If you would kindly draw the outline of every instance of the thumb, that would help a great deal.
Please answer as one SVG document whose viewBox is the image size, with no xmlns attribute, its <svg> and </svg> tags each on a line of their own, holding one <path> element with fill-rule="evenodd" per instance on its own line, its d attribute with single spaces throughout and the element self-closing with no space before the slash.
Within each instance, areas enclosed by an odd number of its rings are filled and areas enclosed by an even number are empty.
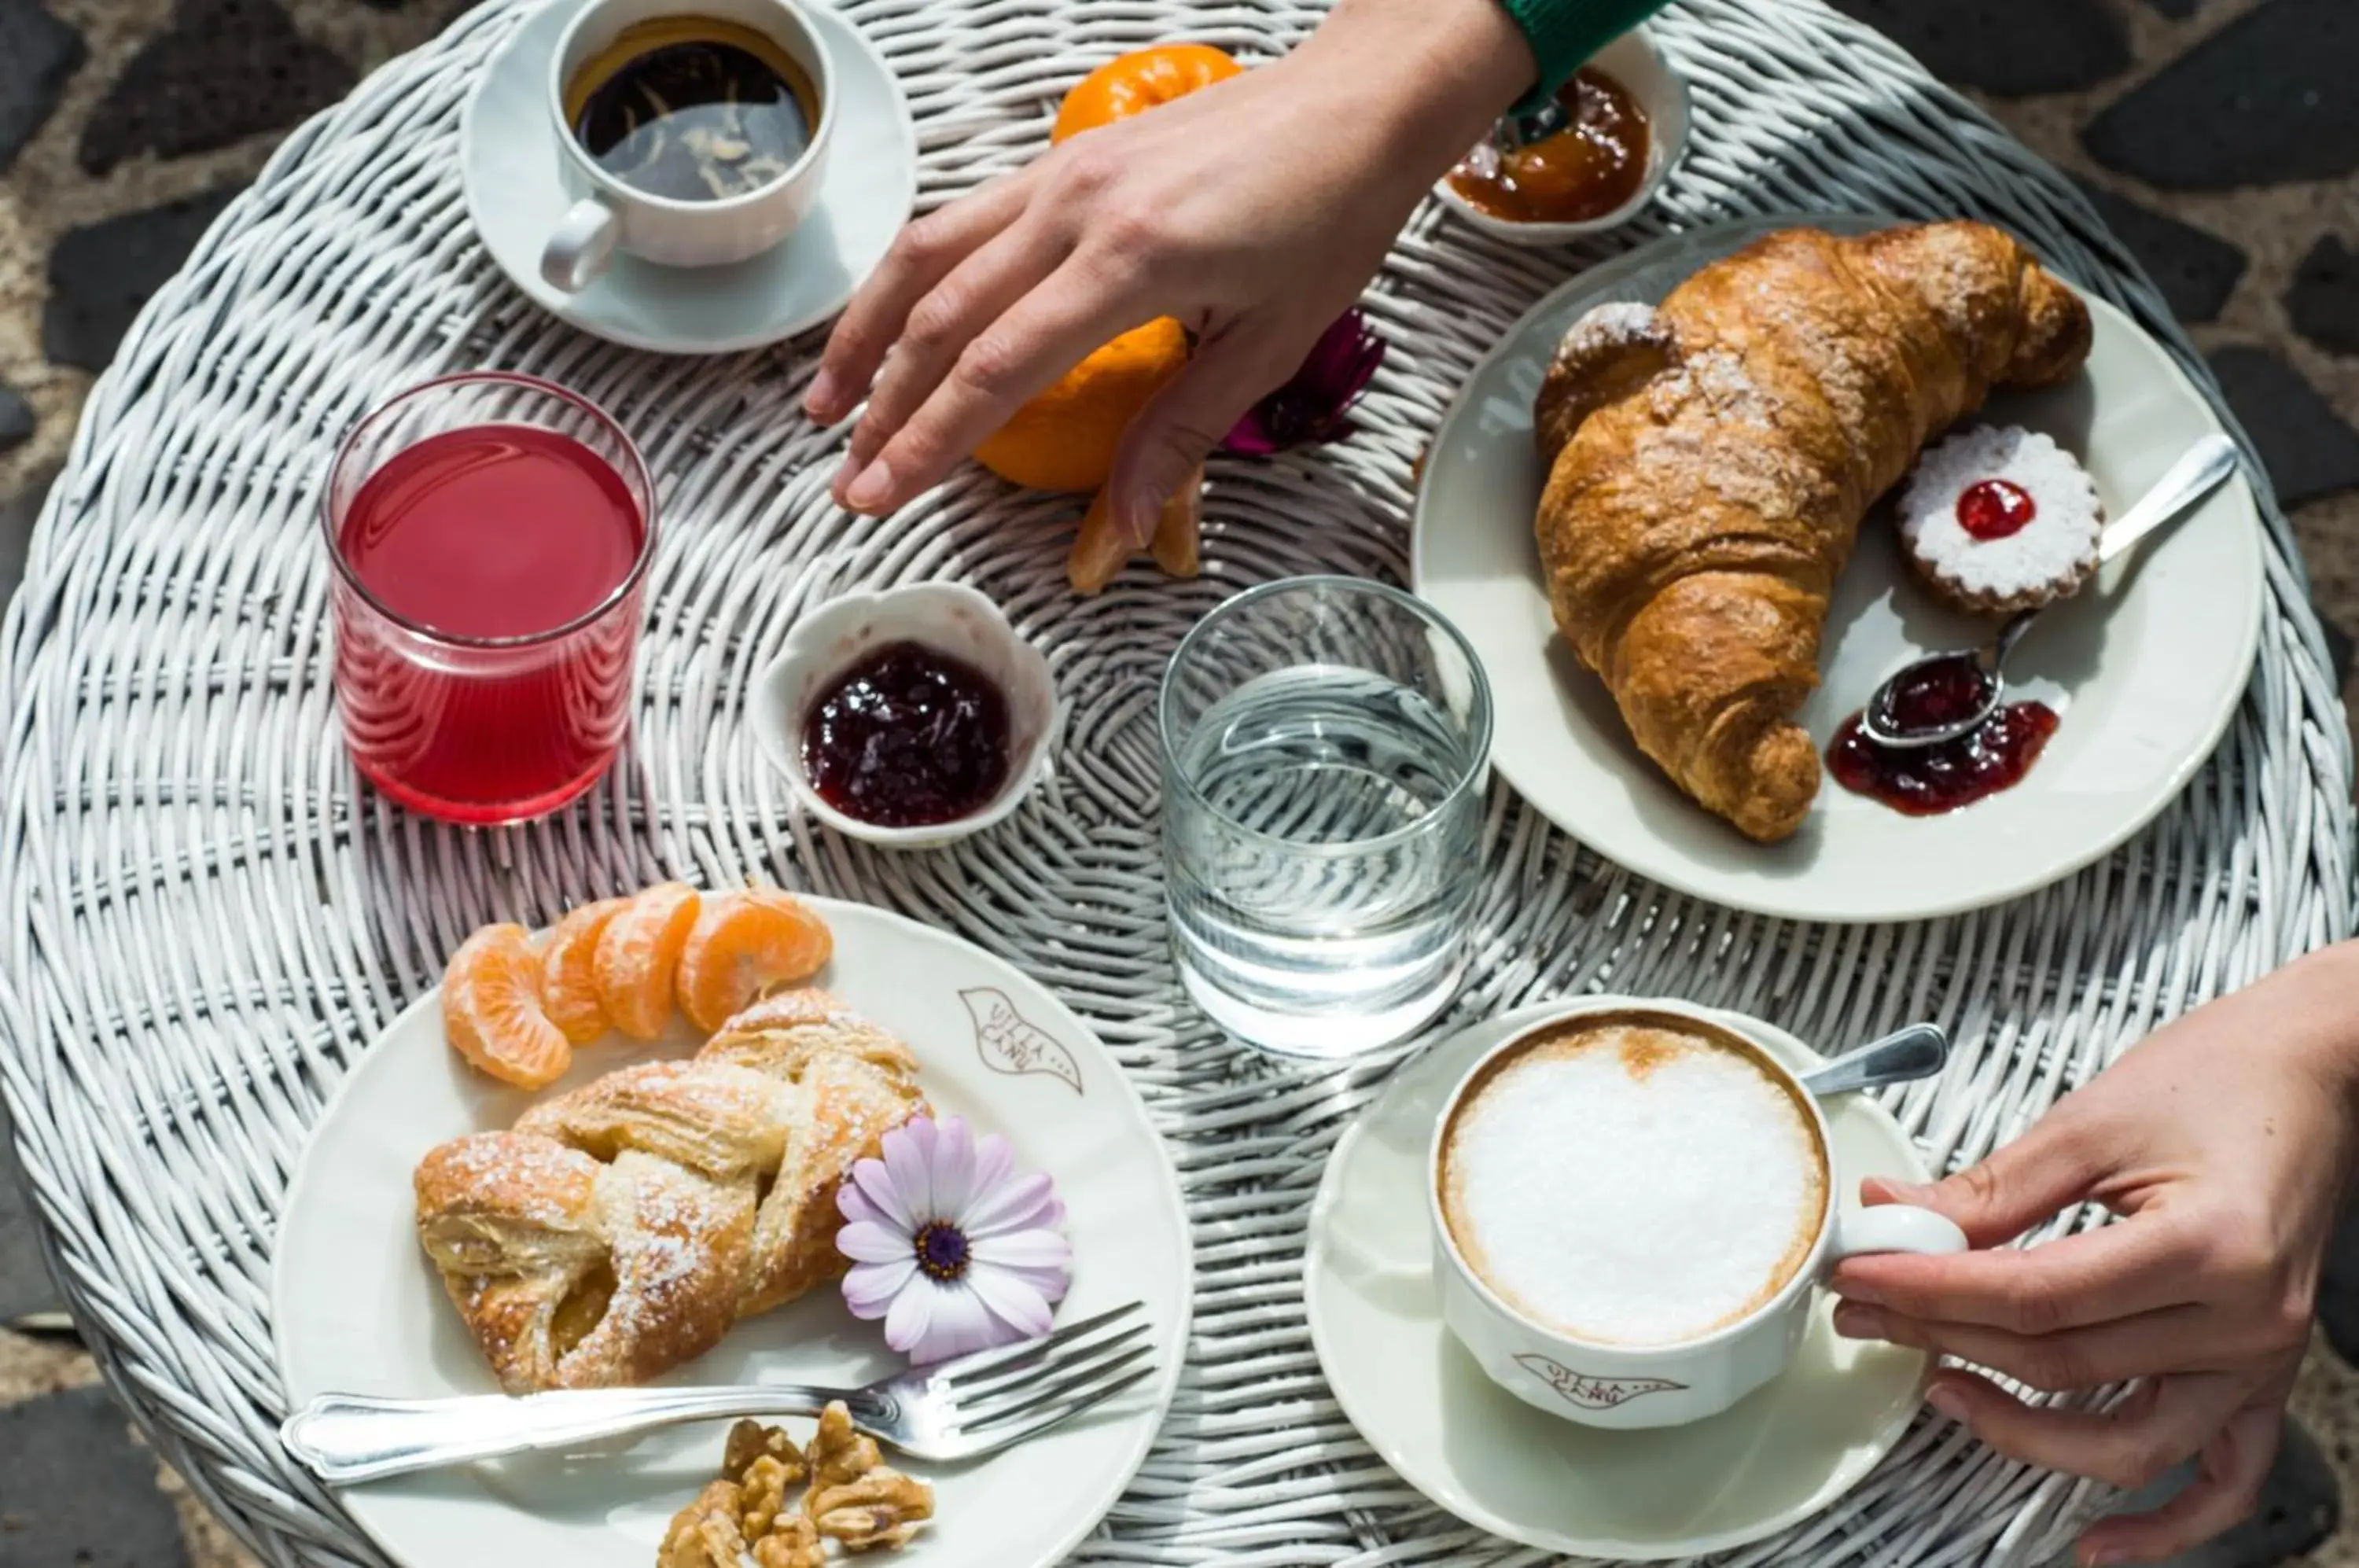
<svg viewBox="0 0 2359 1568">
<path fill-rule="evenodd" d="M 1915 1183 L 1872 1176 L 1862 1182 L 1863 1199 L 1871 1205 L 1897 1203 L 1931 1209 L 1957 1224 L 1976 1249 L 2003 1245 L 2085 1197 L 2103 1174 L 2103 1161 L 2091 1128 L 2068 1129 L 2053 1113 L 2013 1143 L 2001 1147 L 1979 1163 L 1935 1183 Z"/>
<path fill-rule="evenodd" d="M 1114 526 L 1134 550 L 1146 549 L 1157 529 L 1164 502 L 1188 482 L 1253 404 L 1285 377 L 1284 369 L 1272 370 L 1270 355 L 1245 343 L 1245 335 L 1234 329 L 1202 344 L 1185 367 L 1153 397 L 1132 421 L 1120 442 L 1109 483 Z"/>
</svg>

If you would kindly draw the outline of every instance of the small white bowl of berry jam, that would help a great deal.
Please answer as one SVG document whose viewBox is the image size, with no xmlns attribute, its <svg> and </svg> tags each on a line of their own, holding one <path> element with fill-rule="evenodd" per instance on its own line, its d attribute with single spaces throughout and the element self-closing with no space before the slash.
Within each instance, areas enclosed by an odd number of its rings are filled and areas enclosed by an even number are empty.
<svg viewBox="0 0 2359 1568">
<path fill-rule="evenodd" d="M 838 597 L 806 614 L 755 683 L 751 716 L 757 746 L 814 817 L 842 833 L 888 848 L 913 849 L 942 845 L 999 822 L 1013 811 L 1043 771 L 1059 712 L 1046 657 L 1016 633 L 989 597 L 960 583 L 928 583 Z"/>
</svg>

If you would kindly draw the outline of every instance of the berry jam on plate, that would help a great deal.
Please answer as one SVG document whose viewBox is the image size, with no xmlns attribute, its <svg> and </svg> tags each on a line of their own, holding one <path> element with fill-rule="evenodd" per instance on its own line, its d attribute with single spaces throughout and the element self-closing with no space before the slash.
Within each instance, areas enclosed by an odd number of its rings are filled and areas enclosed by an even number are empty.
<svg viewBox="0 0 2359 1568">
<path fill-rule="evenodd" d="M 828 805 L 852 818 L 883 827 L 930 826 L 960 820 L 987 806 L 1007 780 L 1011 758 L 1009 712 L 1006 695 L 982 670 L 962 659 L 909 640 L 879 647 L 822 688 L 805 717 L 800 743 L 804 768 L 813 789 Z"/>
<path fill-rule="evenodd" d="M 1827 753 L 1828 770 L 1843 787 L 1910 815 L 1936 815 L 1956 810 L 2015 786 L 2027 774 L 2059 724 L 2059 714 L 2041 702 L 2025 702 L 2002 706 L 1976 731 L 1937 746 L 1911 748 L 1885 746 L 1866 735 L 1861 713 L 1854 713 L 1842 726 Z M 1900 733 L 1937 728 L 1967 716 L 1984 698 L 1988 678 L 1972 653 L 1929 663 L 1895 693 L 1891 720 Z"/>
</svg>

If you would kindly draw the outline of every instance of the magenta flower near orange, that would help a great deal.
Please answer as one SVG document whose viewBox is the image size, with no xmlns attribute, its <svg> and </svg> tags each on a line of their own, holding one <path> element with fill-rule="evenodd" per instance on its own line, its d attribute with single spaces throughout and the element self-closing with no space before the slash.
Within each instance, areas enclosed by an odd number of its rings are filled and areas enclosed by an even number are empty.
<svg viewBox="0 0 2359 1568">
<path fill-rule="evenodd" d="M 1226 436 L 1222 449 L 1245 455 L 1269 455 L 1305 445 L 1337 441 L 1349 435 L 1353 428 L 1349 416 L 1384 360 L 1387 344 L 1373 331 L 1364 311 L 1354 307 L 1337 319 L 1320 337 L 1294 376 L 1258 402 Z"/>
</svg>

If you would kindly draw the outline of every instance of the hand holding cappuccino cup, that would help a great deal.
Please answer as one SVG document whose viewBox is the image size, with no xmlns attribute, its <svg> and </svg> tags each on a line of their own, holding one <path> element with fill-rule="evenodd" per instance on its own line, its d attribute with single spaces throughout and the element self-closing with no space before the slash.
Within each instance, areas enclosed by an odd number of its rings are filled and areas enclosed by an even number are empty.
<svg viewBox="0 0 2359 1568">
<path fill-rule="evenodd" d="M 1443 1319 L 1493 1381 L 1533 1407 L 1588 1426 L 1634 1428 L 1676 1425 L 1718 1414 L 1784 1371 L 1800 1344 L 1826 1277 L 1842 1259 L 1875 1252 L 1955 1253 L 1967 1249 L 1964 1233 L 1938 1213 L 1903 1205 L 1843 1210 L 1826 1116 L 1789 1068 L 1717 1015 L 1673 1002 L 1612 1000 L 1582 1005 L 1515 1036 L 1484 1056 L 1459 1083 L 1438 1121 L 1428 1165 L 1429 1206 Z"/>
<path fill-rule="evenodd" d="M 547 105 L 557 125 L 560 179 L 574 201 L 545 245 L 540 271 L 550 287 L 577 293 L 605 271 L 617 249 L 661 265 L 690 267 L 729 265 L 757 256 L 787 239 L 815 204 L 834 123 L 832 71 L 821 40 L 791 0 L 589 0 L 567 28 L 552 58 Z"/>
</svg>

